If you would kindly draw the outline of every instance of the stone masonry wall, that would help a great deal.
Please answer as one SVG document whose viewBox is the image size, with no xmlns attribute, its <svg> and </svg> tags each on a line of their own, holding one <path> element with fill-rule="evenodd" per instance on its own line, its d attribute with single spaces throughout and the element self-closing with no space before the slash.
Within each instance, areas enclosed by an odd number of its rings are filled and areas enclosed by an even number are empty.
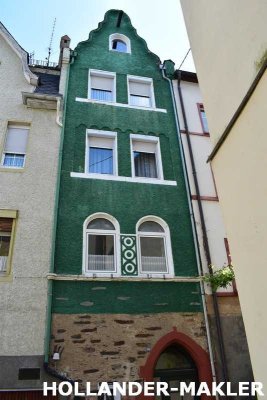
<svg viewBox="0 0 267 400">
<path fill-rule="evenodd" d="M 145 364 L 149 352 L 159 339 L 174 329 L 187 335 L 207 351 L 205 327 L 202 313 L 161 313 L 157 314 L 132 315 L 122 314 L 83 314 L 79 315 L 53 314 L 51 349 L 51 355 L 60 345 L 63 349 L 61 360 L 51 364 L 58 372 L 65 373 L 73 380 L 78 380 L 82 386 L 84 382 L 90 382 L 94 386 L 103 381 L 130 381 L 139 379 L 139 368 Z"/>
</svg>

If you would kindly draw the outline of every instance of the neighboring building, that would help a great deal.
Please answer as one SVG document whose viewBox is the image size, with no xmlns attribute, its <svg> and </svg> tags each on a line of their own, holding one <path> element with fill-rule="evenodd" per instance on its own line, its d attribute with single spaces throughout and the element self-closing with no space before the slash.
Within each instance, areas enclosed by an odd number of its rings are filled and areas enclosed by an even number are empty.
<svg viewBox="0 0 267 400">
<path fill-rule="evenodd" d="M 266 241 L 267 237 L 267 217 L 266 206 L 267 186 L 264 174 L 267 166 L 266 155 L 267 146 L 266 127 L 266 95 L 267 91 L 266 52 L 266 27 L 267 7 L 266 2 L 258 0 L 253 2 L 253 8 L 250 1 L 201 1 L 181 0 L 183 11 L 209 122 L 213 149 L 209 158 L 214 172 L 235 268 L 236 279 L 255 380 L 263 383 L 267 389 L 267 363 L 266 359 L 267 349 L 267 314 L 265 308 L 267 269 Z"/>
<path fill-rule="evenodd" d="M 4 26 L 0 24 L 0 148 L 1 154 L 0 177 L 0 307 L 0 371 L 0 397 L 7 398 L 2 391 L 11 389 L 16 397 L 16 389 L 27 390 L 37 399 L 39 394 L 33 389 L 41 389 L 43 379 L 48 379 L 43 369 L 44 355 L 44 339 L 46 330 L 47 276 L 50 266 L 55 197 L 60 139 L 62 98 L 64 84 L 60 76 L 60 68 L 30 68 L 28 64 L 28 54 L 20 46 Z M 19 394 L 19 399 L 25 398 L 30 395 L 26 390 Z M 67 52 L 62 61 L 66 63 Z M 62 71 L 67 67 L 63 64 Z"/>
<path fill-rule="evenodd" d="M 200 285 L 189 199 L 184 175 L 179 132 L 175 117 L 169 81 L 164 77 L 159 58 L 148 50 L 146 42 L 138 36 L 128 17 L 123 11 L 109 10 L 99 28 L 89 34 L 89 39 L 77 45 L 70 67 L 65 117 L 54 270 L 49 276 L 53 284 L 52 319 L 52 339 L 50 349 L 50 366 L 62 375 L 84 384 L 88 380 L 95 388 L 100 381 L 168 380 L 172 384 L 178 380 L 197 380 L 211 382 L 212 374 L 208 351 L 207 330 Z M 165 62 L 167 76 L 174 73 L 173 64 Z"/>
<path fill-rule="evenodd" d="M 209 273 L 208 266 L 213 265 L 215 270 L 231 263 L 230 249 L 222 218 L 219 200 L 211 167 L 207 159 L 212 150 L 212 144 L 210 138 L 209 129 L 196 73 L 181 71 L 175 71 L 175 78 L 172 82 L 177 106 L 180 129 L 185 156 L 185 160 L 188 174 L 191 196 L 196 224 L 203 273 Z M 230 380 L 236 389 L 240 381 L 253 381 L 253 377 L 248 349 L 238 297 L 235 285 L 230 285 L 227 289 L 219 288 L 215 298 L 211 293 L 210 289 L 206 286 L 206 299 L 208 307 L 208 312 L 211 323 L 211 335 L 215 356 L 216 374 L 219 381 Z M 225 351 L 221 354 L 218 329 L 216 322 L 221 326 L 222 335 L 221 340 Z M 218 314 L 215 313 L 218 305 Z M 224 356 L 225 361 L 223 366 Z"/>
</svg>

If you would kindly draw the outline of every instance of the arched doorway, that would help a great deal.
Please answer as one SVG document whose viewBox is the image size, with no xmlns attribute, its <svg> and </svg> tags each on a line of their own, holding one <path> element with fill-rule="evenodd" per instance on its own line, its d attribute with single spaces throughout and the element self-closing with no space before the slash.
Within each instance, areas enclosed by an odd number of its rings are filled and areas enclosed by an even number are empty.
<svg viewBox="0 0 267 400">
<path fill-rule="evenodd" d="M 209 356 L 205 350 L 193 340 L 183 333 L 179 332 L 174 328 L 174 330 L 165 335 L 155 344 L 150 353 L 144 366 L 140 368 L 140 377 L 145 381 L 152 381 L 156 380 L 167 381 L 167 383 L 169 378 L 170 385 L 176 384 L 177 380 L 195 382 L 206 382 L 211 389 L 212 382 L 212 375 Z M 213 398 L 203 394 L 200 400 L 211 399 Z M 184 400 L 191 398 L 189 397 L 184 397 Z M 173 399 L 180 399 L 177 396 Z"/>
<path fill-rule="evenodd" d="M 198 372 L 195 364 L 193 360 L 183 347 L 176 344 L 172 344 L 163 351 L 159 357 L 156 364 L 154 371 L 154 381 L 168 382 L 169 391 L 170 393 L 172 388 L 178 388 L 181 381 L 187 383 L 194 382 L 198 385 Z M 172 392 L 170 396 L 170 400 L 185 400 L 194 399 L 191 395 L 187 394 L 184 396 L 180 396 L 178 392 Z M 161 400 L 164 400 L 167 396 L 161 395 Z"/>
</svg>

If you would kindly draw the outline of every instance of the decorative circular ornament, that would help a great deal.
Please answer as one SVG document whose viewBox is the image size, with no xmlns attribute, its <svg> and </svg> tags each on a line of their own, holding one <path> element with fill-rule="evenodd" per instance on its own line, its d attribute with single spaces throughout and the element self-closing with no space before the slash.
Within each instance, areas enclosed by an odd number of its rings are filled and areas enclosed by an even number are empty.
<svg viewBox="0 0 267 400">
<path fill-rule="evenodd" d="M 124 257 L 129 260 L 130 258 L 131 260 L 134 256 L 134 252 L 131 250 L 126 250 L 124 254 Z"/>
<path fill-rule="evenodd" d="M 125 238 L 124 243 L 126 246 L 132 246 L 133 244 L 133 239 L 129 237 L 127 238 Z"/>
<path fill-rule="evenodd" d="M 133 273 L 135 269 L 134 265 L 129 263 L 125 265 L 125 271 L 128 273 Z"/>
</svg>

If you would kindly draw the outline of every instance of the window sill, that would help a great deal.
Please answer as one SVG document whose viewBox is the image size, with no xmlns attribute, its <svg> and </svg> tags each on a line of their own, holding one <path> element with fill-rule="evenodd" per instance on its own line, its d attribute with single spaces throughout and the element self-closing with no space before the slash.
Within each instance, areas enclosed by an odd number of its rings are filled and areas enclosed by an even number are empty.
<svg viewBox="0 0 267 400">
<path fill-rule="evenodd" d="M 102 174 L 96 174 L 84 173 L 72 172 L 71 171 L 70 176 L 74 178 L 91 179 L 105 180 L 116 181 L 124 182 L 137 183 L 154 184 L 158 185 L 177 186 L 177 182 L 175 181 L 165 180 L 150 178 L 127 177 L 121 176 L 110 175 Z"/>
<path fill-rule="evenodd" d="M 11 274 L 7 275 L 3 274 L 0 273 L 0 283 L 9 283 L 13 281 L 13 278 Z"/>
<path fill-rule="evenodd" d="M 153 111 L 158 112 L 167 113 L 167 110 L 165 109 L 156 108 L 150 107 L 132 106 L 128 104 L 118 103 L 114 102 L 110 102 L 95 100 L 85 98 L 81 98 L 77 97 L 74 99 L 78 102 L 91 103 L 98 104 L 102 104 L 112 106 L 125 108 L 142 110 L 147 111 Z"/>
<path fill-rule="evenodd" d="M 10 167 L 1 165 L 0 168 L 0 172 L 23 172 L 25 167 Z"/>
<path fill-rule="evenodd" d="M 153 281 L 157 282 L 161 281 L 178 282 L 200 282 L 200 277 L 183 277 L 173 276 L 157 277 L 137 276 L 115 276 L 111 277 L 111 275 L 107 276 L 100 275 L 93 277 L 91 274 L 90 276 L 84 275 L 73 275 L 61 274 L 49 273 L 47 275 L 47 279 L 50 280 L 73 281 L 145 281 L 149 282 Z"/>
</svg>

